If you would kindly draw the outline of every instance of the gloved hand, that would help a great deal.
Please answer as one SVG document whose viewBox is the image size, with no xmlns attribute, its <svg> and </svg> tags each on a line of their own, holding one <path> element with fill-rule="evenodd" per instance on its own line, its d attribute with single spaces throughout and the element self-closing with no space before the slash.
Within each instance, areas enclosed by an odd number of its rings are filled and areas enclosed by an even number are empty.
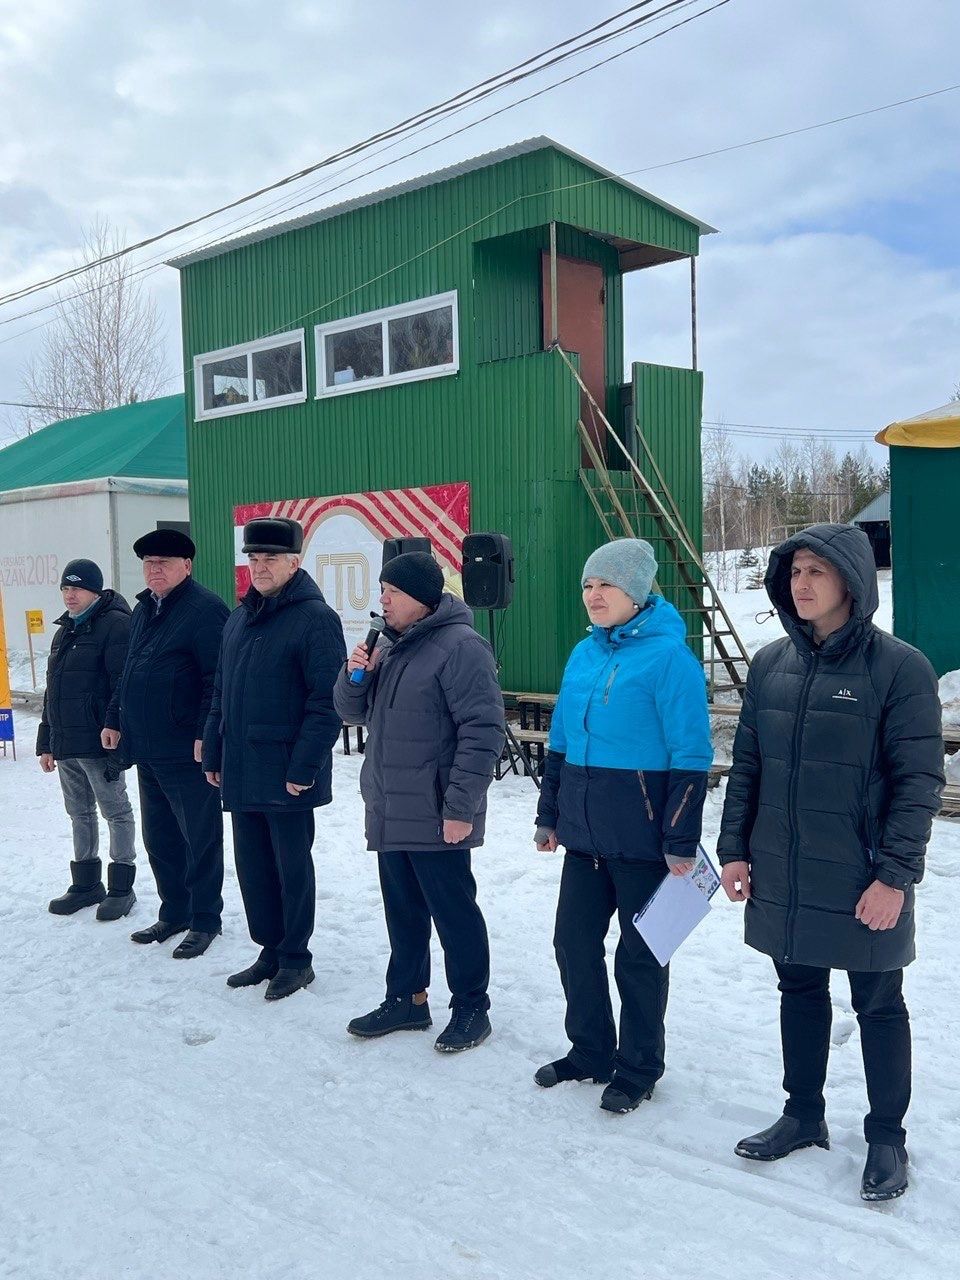
<svg viewBox="0 0 960 1280">
<path fill-rule="evenodd" d="M 555 829 L 543 826 L 537 826 L 533 840 L 540 851 L 555 851 L 558 846 Z"/>
</svg>

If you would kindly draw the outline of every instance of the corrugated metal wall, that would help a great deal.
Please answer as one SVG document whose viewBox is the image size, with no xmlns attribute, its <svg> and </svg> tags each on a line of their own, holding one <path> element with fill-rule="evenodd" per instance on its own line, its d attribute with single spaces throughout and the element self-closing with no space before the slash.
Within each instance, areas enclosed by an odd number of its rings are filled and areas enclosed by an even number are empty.
<svg viewBox="0 0 960 1280">
<path fill-rule="evenodd" d="M 957 557 L 954 512 L 960 487 L 960 449 L 933 449 L 898 446 L 890 448 L 893 606 L 893 633 L 928 656 L 938 675 L 960 668 L 960 561 Z"/>
<path fill-rule="evenodd" d="M 578 479 L 577 388 L 558 356 L 536 351 L 540 344 L 540 251 L 546 247 L 549 220 L 557 219 L 559 252 L 603 263 L 607 278 L 607 361 L 612 413 L 623 368 L 622 291 L 616 252 L 578 226 L 695 252 L 698 229 L 549 148 L 189 265 L 182 272 L 183 327 L 186 363 L 195 355 L 278 332 L 306 328 L 308 400 L 304 404 L 194 423 L 193 382 L 188 378 L 188 450 L 192 525 L 209 583 L 230 599 L 233 561 L 232 510 L 237 503 L 467 480 L 472 486 L 472 528 L 504 531 L 514 540 L 518 579 L 515 603 L 498 622 L 505 688 L 555 690 L 570 646 L 584 631 L 578 579 L 584 558 L 604 535 Z M 460 375 L 317 400 L 312 325 L 450 290 L 458 289 L 461 361 Z"/>
</svg>

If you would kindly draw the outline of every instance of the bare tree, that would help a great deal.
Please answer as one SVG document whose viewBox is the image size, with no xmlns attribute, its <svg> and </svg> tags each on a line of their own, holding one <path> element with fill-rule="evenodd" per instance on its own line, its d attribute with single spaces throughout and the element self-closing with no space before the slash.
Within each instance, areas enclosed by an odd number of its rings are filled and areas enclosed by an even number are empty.
<svg viewBox="0 0 960 1280">
<path fill-rule="evenodd" d="M 733 470 L 736 460 L 735 446 L 721 415 L 716 425 L 706 433 L 703 448 L 703 467 L 705 487 L 705 502 L 706 530 L 713 549 L 717 553 L 717 583 L 724 587 L 726 576 L 726 553 L 728 546 L 728 526 L 731 502 L 735 485 Z"/>
<path fill-rule="evenodd" d="M 82 263 L 98 262 L 74 282 L 73 293 L 60 296 L 55 318 L 46 331 L 40 350 L 22 372 L 24 400 L 45 407 L 25 410 L 19 433 L 27 435 L 45 425 L 85 412 L 98 411 L 156 396 L 164 384 L 164 332 L 156 303 L 144 290 L 128 257 L 99 261 L 123 248 L 123 239 L 105 220 L 99 219 L 84 233 Z"/>
</svg>

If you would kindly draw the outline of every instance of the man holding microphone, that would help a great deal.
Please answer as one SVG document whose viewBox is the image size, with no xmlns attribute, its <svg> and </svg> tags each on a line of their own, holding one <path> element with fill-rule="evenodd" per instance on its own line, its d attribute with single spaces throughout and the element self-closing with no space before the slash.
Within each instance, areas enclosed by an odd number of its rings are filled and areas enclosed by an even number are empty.
<svg viewBox="0 0 960 1280">
<path fill-rule="evenodd" d="M 381 574 L 385 634 L 371 654 L 364 643 L 355 648 L 334 687 L 335 706 L 345 723 L 366 725 L 368 737 L 360 783 L 365 804 L 367 847 L 376 851 L 391 953 L 386 975 L 386 998 L 378 1008 L 349 1022 L 350 1033 L 370 1039 L 403 1029 L 427 1029 L 432 1025 L 428 1004 L 431 922 L 435 924 L 443 949 L 453 1017 L 434 1045 L 439 1052 L 458 1052 L 482 1043 L 492 1033 L 488 1016 L 489 947 L 470 863 L 470 851 L 483 842 L 486 796 L 504 741 L 503 703 L 491 647 L 473 630 L 470 609 L 444 590 L 441 568 L 429 553 L 405 553 L 388 561 Z"/>
</svg>

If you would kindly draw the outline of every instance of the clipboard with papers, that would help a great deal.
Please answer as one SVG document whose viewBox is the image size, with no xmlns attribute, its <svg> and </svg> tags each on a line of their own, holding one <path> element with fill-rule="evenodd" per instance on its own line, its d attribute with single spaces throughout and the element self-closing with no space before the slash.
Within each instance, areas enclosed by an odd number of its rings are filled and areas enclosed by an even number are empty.
<svg viewBox="0 0 960 1280">
<path fill-rule="evenodd" d="M 666 966 L 681 944 L 710 912 L 710 900 L 720 884 L 720 876 L 711 860 L 702 846 L 698 846 L 697 857 L 691 870 L 683 876 L 668 874 L 641 911 L 634 916 L 633 924 L 661 966 Z"/>
</svg>

